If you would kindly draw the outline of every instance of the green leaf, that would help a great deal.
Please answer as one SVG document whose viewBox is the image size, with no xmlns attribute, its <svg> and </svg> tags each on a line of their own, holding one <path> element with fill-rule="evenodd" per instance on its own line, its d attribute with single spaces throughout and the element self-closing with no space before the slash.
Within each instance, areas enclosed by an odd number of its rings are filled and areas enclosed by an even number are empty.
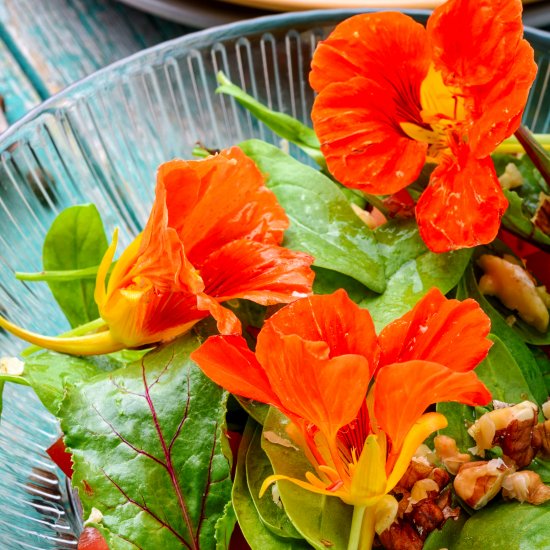
<svg viewBox="0 0 550 550">
<path fill-rule="evenodd" d="M 376 292 L 384 292 L 385 282 L 383 261 L 379 254 L 376 240 L 373 233 L 359 218 L 335 183 L 318 171 L 295 160 L 277 148 L 259 140 L 251 140 L 241 144 L 241 148 L 257 165 L 267 178 L 266 184 L 275 194 L 290 220 L 290 227 L 285 233 L 285 246 L 311 254 L 315 259 L 314 265 L 344 274 L 355 279 Z"/>
<path fill-rule="evenodd" d="M 320 550 L 325 550 L 328 546 L 333 550 L 345 550 L 348 544 L 353 508 L 342 502 L 339 498 L 312 493 L 295 485 L 288 481 L 281 481 L 277 482 L 280 495 L 287 514 L 296 528 L 307 541 L 314 547 Z M 289 438 L 286 432 L 288 421 L 284 415 L 272 407 L 265 421 L 262 442 L 262 446 L 269 458 L 275 473 L 284 475 L 305 481 L 305 472 L 314 470 L 304 455 Z M 270 434 L 271 441 L 267 439 L 266 434 Z"/>
<path fill-rule="evenodd" d="M 320 150 L 320 143 L 313 129 L 305 125 L 296 119 L 284 113 L 273 111 L 261 103 L 234 84 L 225 76 L 223 72 L 219 72 L 217 78 L 220 85 L 215 92 L 225 94 L 234 97 L 238 103 L 279 136 L 295 144 L 318 163 L 321 167 L 325 167 L 326 163 L 323 155 Z"/>
<path fill-rule="evenodd" d="M 458 537 L 463 527 L 466 520 L 464 512 L 455 520 L 453 519 L 448 519 L 444 524 L 442 529 L 433 531 L 430 533 L 425 542 L 422 550 L 440 550 L 445 549 L 450 550 L 454 550 L 454 544 Z"/>
<path fill-rule="evenodd" d="M 402 264 L 388 279 L 386 291 L 379 296 L 367 296 L 359 305 L 368 309 L 378 331 L 389 323 L 407 312 L 433 287 L 439 288 L 443 294 L 446 294 L 456 286 L 462 276 L 471 256 L 471 250 L 466 249 L 442 254 L 437 254 L 426 250 L 417 257 Z"/>
<path fill-rule="evenodd" d="M 539 474 L 544 484 L 550 484 L 550 460 L 541 458 L 542 457 L 536 457 L 532 462 L 527 469 L 534 471 Z"/>
<path fill-rule="evenodd" d="M 525 400 L 535 401 L 521 369 L 507 347 L 498 337 L 491 335 L 490 339 L 494 342 L 487 357 L 476 367 L 475 371 L 480 380 L 485 383 L 491 392 L 493 399 L 509 403 L 518 403 Z M 439 432 L 454 438 L 457 442 L 458 447 L 463 451 L 474 446 L 474 442 L 467 432 L 468 427 L 475 422 L 480 415 L 476 413 L 476 409 L 459 403 L 441 403 L 436 406 L 437 411 L 446 416 L 449 426 Z"/>
<path fill-rule="evenodd" d="M 45 270 L 52 271 L 72 270 L 93 267 L 99 265 L 108 246 L 102 221 L 99 213 L 95 205 L 82 205 L 68 208 L 59 214 L 48 231 L 43 246 L 43 265 Z M 48 282 L 49 287 L 72 327 L 80 325 L 98 318 L 99 314 L 94 298 L 95 280 L 83 279 L 78 281 L 56 282 Z"/>
<path fill-rule="evenodd" d="M 330 294 L 341 288 L 345 289 L 351 299 L 357 303 L 361 302 L 370 292 L 365 286 L 358 281 L 350 277 L 334 271 L 314 266 L 315 276 L 313 287 L 314 294 Z"/>
<path fill-rule="evenodd" d="M 86 518 L 94 506 L 104 514 L 100 526 L 112 550 L 137 547 L 148 548 L 214 548 L 216 525 L 229 499 L 231 483 L 228 462 L 222 451 L 221 438 L 225 412 L 224 391 L 204 376 L 190 359 L 189 355 L 201 342 L 195 335 L 189 335 L 149 353 L 141 360 L 115 372 L 103 374 L 69 389 L 60 409 L 61 423 L 68 449 L 72 452 L 74 464 L 73 485 L 78 489 Z"/>
<path fill-rule="evenodd" d="M 256 425 L 254 432 L 251 438 L 246 456 L 246 471 L 248 487 L 260 518 L 266 527 L 279 537 L 297 539 L 303 539 L 291 522 L 284 510 L 282 505 L 276 504 L 271 490 L 269 490 L 260 498 L 259 494 L 263 481 L 268 477 L 274 473 L 270 462 L 265 452 L 261 447 L 262 429 L 261 425 Z"/>
<path fill-rule="evenodd" d="M 475 276 L 472 265 L 465 273 L 457 288 L 457 298 L 463 300 L 469 297 L 475 299 L 491 320 L 491 332 L 499 338 L 505 345 L 521 370 L 531 392 L 538 404 L 546 400 L 547 395 L 545 383 L 536 360 L 526 344 L 506 322 L 500 314 L 491 304 L 480 291 Z"/>
<path fill-rule="evenodd" d="M 224 509 L 223 515 L 217 520 L 215 528 L 216 550 L 228 550 L 230 544 L 231 538 L 237 519 L 231 501 L 228 501 Z"/>
<path fill-rule="evenodd" d="M 534 346 L 528 346 L 539 367 L 542 376 L 545 382 L 546 391 L 549 396 L 550 394 L 550 357 L 542 350 Z"/>
<path fill-rule="evenodd" d="M 493 550 L 541 550 L 550 548 L 550 534 L 548 527 L 550 516 L 550 503 L 534 506 L 526 503 L 510 502 L 491 505 L 476 513 L 466 521 L 456 543 L 451 550 L 470 550 L 474 549 Z"/>
<path fill-rule="evenodd" d="M 270 550 L 291 550 L 305 548 L 312 548 L 303 540 L 277 537 L 261 520 L 249 489 L 246 474 L 246 456 L 250 447 L 250 443 L 257 426 L 255 422 L 251 420 L 247 425 L 243 434 L 239 449 L 232 494 L 232 501 L 242 533 L 249 544 L 253 549 Z"/>
<path fill-rule="evenodd" d="M 550 236 L 542 232 L 539 228 L 535 226 L 530 217 L 524 210 L 524 199 L 514 190 L 509 190 L 505 189 L 504 193 L 509 203 L 508 208 L 502 220 L 503 226 L 525 239 L 545 248 L 550 247 Z"/>
</svg>

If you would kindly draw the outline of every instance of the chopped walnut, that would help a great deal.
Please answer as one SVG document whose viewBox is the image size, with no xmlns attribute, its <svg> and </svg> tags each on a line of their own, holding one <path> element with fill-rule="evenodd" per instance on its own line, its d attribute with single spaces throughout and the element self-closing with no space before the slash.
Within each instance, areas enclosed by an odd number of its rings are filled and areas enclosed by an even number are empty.
<svg viewBox="0 0 550 550">
<path fill-rule="evenodd" d="M 550 458 L 550 419 L 536 425 L 533 431 L 532 442 L 532 446 L 539 451 L 543 458 L 548 459 Z"/>
<path fill-rule="evenodd" d="M 523 177 L 516 164 L 512 163 L 508 163 L 505 168 L 504 172 L 498 178 L 501 185 L 503 189 L 512 189 L 521 186 L 523 183 Z"/>
<path fill-rule="evenodd" d="M 532 219 L 533 224 L 543 232 L 547 235 L 550 235 L 550 196 L 546 195 L 547 194 L 541 192 L 539 195 L 539 202 L 535 214 Z"/>
<path fill-rule="evenodd" d="M 528 466 L 536 454 L 537 449 L 532 447 L 532 433 L 537 421 L 538 406 L 529 401 L 525 401 L 516 405 L 493 410 L 483 415 L 469 428 L 468 432 L 476 442 L 476 446 L 472 451 L 484 457 L 484 451 L 498 445 L 502 448 L 503 454 L 513 460 L 519 469 Z"/>
<path fill-rule="evenodd" d="M 491 499 L 495 497 L 500 490 L 504 479 L 512 470 L 506 465 L 502 459 L 495 459 L 488 461 L 480 461 L 463 464 L 453 482 L 454 488 L 458 496 L 472 508 L 477 510 L 485 506 Z"/>
<path fill-rule="evenodd" d="M 425 460 L 420 460 L 413 458 L 410 463 L 405 473 L 399 482 L 397 487 L 410 491 L 416 482 L 426 478 L 430 475 L 434 468 L 435 467 Z"/>
<path fill-rule="evenodd" d="M 411 515 L 413 521 L 416 526 L 420 536 L 424 538 L 434 530 L 440 528 L 445 520 L 443 512 L 435 502 L 426 499 L 420 502 L 414 507 Z"/>
<path fill-rule="evenodd" d="M 545 418 L 545 419 L 549 420 L 550 418 L 550 401 L 546 401 L 542 406 L 542 411 Z"/>
<path fill-rule="evenodd" d="M 411 524 L 406 522 L 396 522 L 391 525 L 390 528 L 380 534 L 379 537 L 382 544 L 386 550 L 421 550 L 423 546 L 423 540 Z"/>
<path fill-rule="evenodd" d="M 410 503 L 415 504 L 423 500 L 430 498 L 436 497 L 440 492 L 440 488 L 436 481 L 429 478 L 425 478 L 417 481 L 412 488 L 410 496 Z"/>
<path fill-rule="evenodd" d="M 453 438 L 443 435 L 435 436 L 434 442 L 435 450 L 438 457 L 446 468 L 451 474 L 456 475 L 461 465 L 471 460 L 471 455 L 464 453 L 460 453 L 457 447 L 456 442 Z"/>
<path fill-rule="evenodd" d="M 520 472 L 513 473 L 507 476 L 503 482 L 503 489 L 502 493 L 504 498 L 515 499 L 521 502 L 527 502 L 531 504 L 538 505 L 550 499 L 550 488 L 544 484 L 538 474 L 532 471 L 525 470 Z"/>
<path fill-rule="evenodd" d="M 517 311 L 520 317 L 527 323 L 531 325 L 541 332 L 545 332 L 548 327 L 550 316 L 548 309 L 537 291 L 536 286 L 526 270 L 521 266 L 494 255 L 484 254 L 477 260 L 484 273 L 479 282 L 479 288 L 482 294 L 497 297 L 507 308 Z"/>
</svg>

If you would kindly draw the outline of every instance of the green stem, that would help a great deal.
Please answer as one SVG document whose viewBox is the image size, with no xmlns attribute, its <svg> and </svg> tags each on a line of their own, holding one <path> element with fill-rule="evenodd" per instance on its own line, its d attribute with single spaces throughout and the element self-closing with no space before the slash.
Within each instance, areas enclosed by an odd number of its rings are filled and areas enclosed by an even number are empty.
<svg viewBox="0 0 550 550">
<path fill-rule="evenodd" d="M 523 147 L 515 136 L 513 136 L 503 141 L 496 149 L 495 153 L 509 154 L 525 152 Z M 534 139 L 546 150 L 550 150 L 550 134 L 533 134 Z"/>
<path fill-rule="evenodd" d="M 366 506 L 354 506 L 349 539 L 347 550 L 359 550 L 360 548 L 361 537 L 363 520 Z"/>
<path fill-rule="evenodd" d="M 92 266 L 92 267 L 70 270 L 57 270 L 37 272 L 16 272 L 15 275 L 16 279 L 23 281 L 47 281 L 64 282 L 85 279 L 95 279 L 99 268 L 99 266 Z M 110 273 L 116 262 L 114 261 L 109 270 Z"/>
<path fill-rule="evenodd" d="M 376 518 L 375 514 L 376 510 L 376 505 L 374 505 L 366 508 L 363 519 L 362 526 L 360 544 L 361 544 L 360 549 L 363 550 L 371 550 L 375 535 L 375 526 Z"/>
<path fill-rule="evenodd" d="M 59 337 L 73 337 L 85 335 L 92 332 L 102 328 L 106 327 L 106 323 L 103 319 L 99 318 L 74 328 L 59 335 Z M 33 345 L 25 349 L 21 354 L 24 358 L 28 356 L 43 348 L 41 346 Z"/>
</svg>

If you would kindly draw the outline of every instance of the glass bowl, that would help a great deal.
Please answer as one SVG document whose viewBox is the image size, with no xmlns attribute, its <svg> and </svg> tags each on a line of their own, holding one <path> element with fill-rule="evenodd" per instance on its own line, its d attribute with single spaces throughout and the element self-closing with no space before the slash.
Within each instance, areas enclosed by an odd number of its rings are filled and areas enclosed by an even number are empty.
<svg viewBox="0 0 550 550">
<path fill-rule="evenodd" d="M 41 247 L 46 231 L 56 215 L 67 206 L 89 202 L 97 204 L 109 232 L 120 226 L 123 246 L 140 230 L 147 218 L 152 201 L 156 167 L 162 162 L 175 157 L 189 157 L 197 140 L 209 147 L 225 147 L 255 136 L 276 144 L 278 138 L 242 110 L 232 99 L 215 94 L 217 71 L 223 70 L 229 78 L 266 104 L 308 123 L 313 94 L 307 81 L 310 59 L 318 41 L 326 36 L 337 22 L 357 12 L 352 10 L 329 10 L 271 16 L 207 30 L 166 43 L 123 60 L 83 80 L 41 105 L 0 137 L 0 307 L 16 324 L 55 335 L 68 327 L 44 283 L 22 283 L 14 279 L 13 271 L 41 271 Z M 70 492 L 62 475 L 44 452 L 60 436 L 57 424 L 28 389 L 6 384 L 0 434 L 0 546 L 7 549 L 26 548 L 45 550 L 56 548 L 76 548 L 81 522 L 70 503 Z M 526 36 L 535 49 L 540 70 L 525 112 L 525 122 L 534 132 L 547 132 L 550 127 L 550 34 L 527 29 Z M 0 334 L 0 355 L 15 355 L 23 346 L 4 332 Z M 417 20 L 426 21 L 427 12 L 410 11 Z M 299 150 L 290 149 L 299 158 Z"/>
</svg>

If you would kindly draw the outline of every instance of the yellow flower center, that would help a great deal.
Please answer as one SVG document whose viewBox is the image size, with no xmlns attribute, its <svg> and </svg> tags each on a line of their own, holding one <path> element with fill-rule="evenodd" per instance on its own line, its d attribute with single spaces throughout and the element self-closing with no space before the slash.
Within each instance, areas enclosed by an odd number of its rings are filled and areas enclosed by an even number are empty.
<svg viewBox="0 0 550 550">
<path fill-rule="evenodd" d="M 427 74 L 421 85 L 420 94 L 420 100 L 422 108 L 421 115 L 424 126 L 404 121 L 400 126 L 407 136 L 414 140 L 428 144 L 427 158 L 428 162 L 439 163 L 444 155 L 450 153 L 450 141 L 455 138 L 457 131 L 466 118 L 465 102 L 460 90 L 445 85 L 441 72 L 436 70 L 432 63 Z"/>
</svg>

